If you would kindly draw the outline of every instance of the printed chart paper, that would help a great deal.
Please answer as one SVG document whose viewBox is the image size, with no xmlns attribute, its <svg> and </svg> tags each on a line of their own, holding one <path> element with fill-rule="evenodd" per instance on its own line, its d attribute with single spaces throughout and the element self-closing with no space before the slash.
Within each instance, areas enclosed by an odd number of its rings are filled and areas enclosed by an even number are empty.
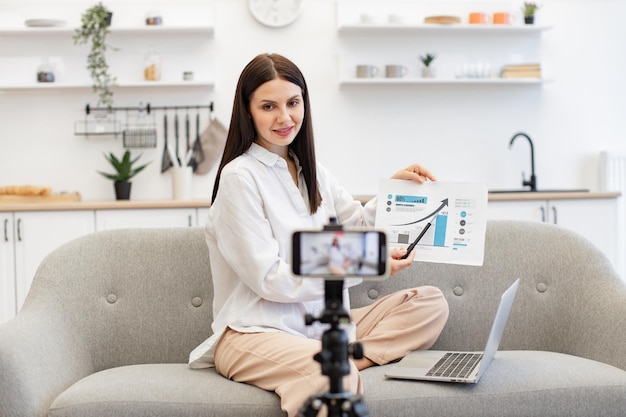
<svg viewBox="0 0 626 417">
<path fill-rule="evenodd" d="M 479 266 L 483 264 L 487 215 L 487 185 L 479 183 L 427 182 L 420 184 L 407 180 L 385 179 L 380 182 L 377 200 L 376 227 L 386 231 L 390 247 L 407 247 L 426 229 L 423 235 L 415 247 L 416 254 L 414 260 L 428 262 L 470 265 Z"/>
</svg>

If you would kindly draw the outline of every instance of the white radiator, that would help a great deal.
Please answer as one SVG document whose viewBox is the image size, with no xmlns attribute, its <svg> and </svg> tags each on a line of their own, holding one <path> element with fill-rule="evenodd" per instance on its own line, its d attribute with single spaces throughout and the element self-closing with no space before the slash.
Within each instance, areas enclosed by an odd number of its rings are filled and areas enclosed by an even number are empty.
<svg viewBox="0 0 626 417">
<path fill-rule="evenodd" d="M 622 193 L 618 200 L 618 217 L 617 222 L 618 232 L 617 263 L 616 268 L 621 277 L 626 280 L 626 205 L 625 201 L 626 197 L 626 152 L 616 152 L 604 151 L 600 153 L 600 186 L 602 191 L 617 191 Z"/>
</svg>

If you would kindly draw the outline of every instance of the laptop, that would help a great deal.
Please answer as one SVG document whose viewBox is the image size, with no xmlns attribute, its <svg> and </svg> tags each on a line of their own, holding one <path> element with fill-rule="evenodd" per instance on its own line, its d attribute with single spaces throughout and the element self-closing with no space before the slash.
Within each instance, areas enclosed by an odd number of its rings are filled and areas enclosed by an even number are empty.
<svg viewBox="0 0 626 417">
<path fill-rule="evenodd" d="M 391 379 L 406 379 L 447 382 L 470 383 L 477 383 L 482 376 L 496 354 L 519 284 L 518 278 L 502 295 L 484 352 L 468 352 L 421 350 L 411 352 L 395 365 L 391 365 L 385 376 Z"/>
</svg>

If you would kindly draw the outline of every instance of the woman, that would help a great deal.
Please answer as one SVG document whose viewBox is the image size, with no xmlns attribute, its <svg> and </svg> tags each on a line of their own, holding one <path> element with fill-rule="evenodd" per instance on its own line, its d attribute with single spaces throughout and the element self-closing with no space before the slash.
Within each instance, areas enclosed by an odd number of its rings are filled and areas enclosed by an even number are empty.
<svg viewBox="0 0 626 417">
<path fill-rule="evenodd" d="M 318 323 L 306 327 L 303 317 L 307 313 L 317 316 L 324 308 L 324 280 L 294 278 L 289 263 L 291 234 L 295 229 L 322 228 L 332 216 L 345 226 L 373 226 L 376 207 L 374 200 L 364 207 L 347 192 L 323 166 L 316 164 L 308 89 L 301 71 L 287 58 L 274 54 L 256 56 L 243 70 L 236 89 L 232 117 L 224 152 L 217 174 L 205 234 L 210 254 L 214 291 L 214 310 L 213 335 L 190 353 L 190 367 L 195 368 L 214 366 L 225 377 L 276 392 L 281 398 L 281 407 L 290 417 L 297 415 L 299 409 L 310 396 L 328 389 L 328 380 L 312 357 L 321 350 L 320 338 L 326 327 Z M 433 287 L 422 287 L 394 293 L 367 307 L 351 310 L 350 341 L 358 340 L 364 345 L 365 358 L 350 361 L 351 371 L 347 388 L 356 393 L 362 391 L 359 371 L 375 364 L 384 364 L 398 359 L 415 349 L 430 347 L 438 337 L 447 319 L 448 306 L 441 292 Z M 393 178 L 412 180 L 419 183 L 435 179 L 429 171 L 416 164 L 394 174 Z M 397 249 L 391 252 L 391 274 L 412 264 L 413 256 L 401 261 L 405 250 Z M 359 284 L 359 280 L 346 280 L 345 287 Z M 349 306 L 347 287 L 344 291 L 344 302 Z"/>
<path fill-rule="evenodd" d="M 344 255 L 340 247 L 338 239 L 334 238 L 331 246 L 329 250 L 329 254 L 328 269 L 332 275 L 342 276 L 346 275 L 346 271 L 351 263 L 350 258 Z"/>
</svg>

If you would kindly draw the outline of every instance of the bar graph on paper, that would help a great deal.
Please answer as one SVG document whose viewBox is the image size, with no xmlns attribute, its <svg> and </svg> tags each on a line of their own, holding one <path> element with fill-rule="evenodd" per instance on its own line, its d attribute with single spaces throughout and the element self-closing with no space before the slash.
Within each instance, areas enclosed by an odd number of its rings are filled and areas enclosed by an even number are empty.
<svg viewBox="0 0 626 417">
<path fill-rule="evenodd" d="M 473 265 L 482 265 L 484 256 L 484 246 L 486 227 L 487 189 L 485 184 L 440 182 L 430 182 L 419 184 L 404 180 L 382 180 L 379 187 L 376 220 L 376 227 L 384 229 L 387 233 L 389 243 L 391 247 L 408 247 L 426 229 L 415 248 L 415 261 L 421 261 Z"/>
<path fill-rule="evenodd" d="M 425 245 L 442 247 L 446 247 L 447 214 L 438 214 L 434 217 L 433 228 L 430 234 L 427 230 L 427 234 L 420 240 L 419 245 Z M 394 243 L 401 245 L 409 245 L 420 233 L 424 226 L 423 224 L 421 227 L 417 227 L 412 230 L 408 228 L 406 229 L 398 229 L 393 231 L 396 238 Z"/>
</svg>

